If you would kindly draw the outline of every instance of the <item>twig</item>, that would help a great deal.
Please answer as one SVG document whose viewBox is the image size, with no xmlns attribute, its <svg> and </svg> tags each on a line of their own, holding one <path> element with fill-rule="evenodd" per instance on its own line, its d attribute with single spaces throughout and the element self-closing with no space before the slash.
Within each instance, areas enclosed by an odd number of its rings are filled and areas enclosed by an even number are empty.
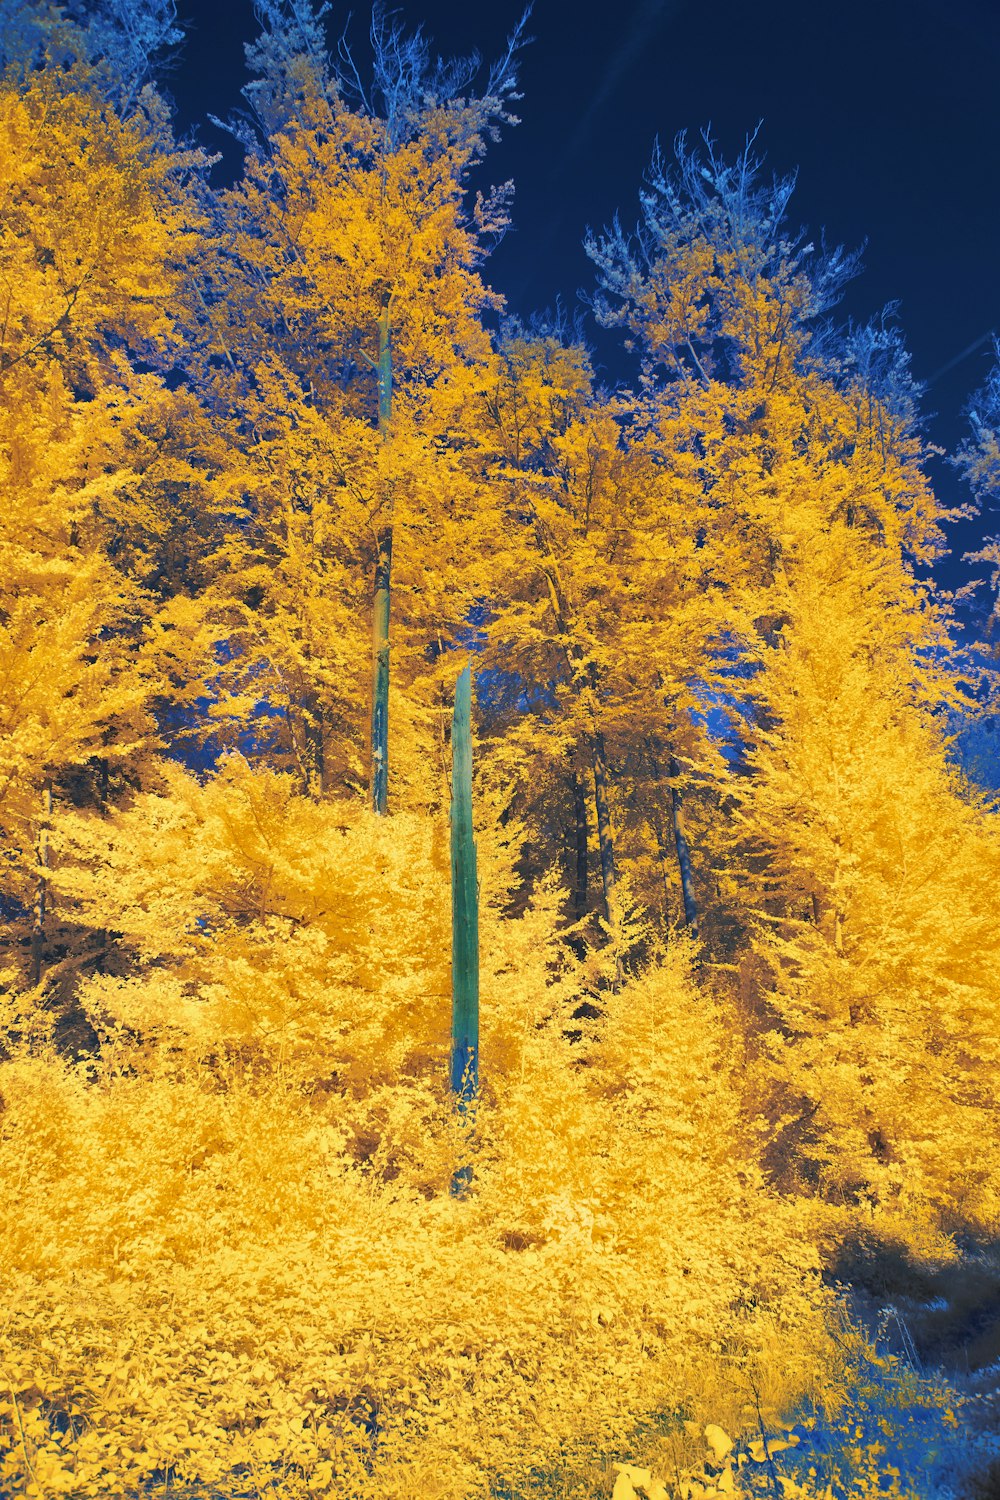
<svg viewBox="0 0 1000 1500">
<path fill-rule="evenodd" d="M 22 1451 L 24 1455 L 25 1464 L 32 1481 L 37 1485 L 37 1480 L 28 1453 L 25 1434 L 17 1399 L 12 1385 L 8 1385 L 16 1419 L 20 1436 Z"/>
</svg>

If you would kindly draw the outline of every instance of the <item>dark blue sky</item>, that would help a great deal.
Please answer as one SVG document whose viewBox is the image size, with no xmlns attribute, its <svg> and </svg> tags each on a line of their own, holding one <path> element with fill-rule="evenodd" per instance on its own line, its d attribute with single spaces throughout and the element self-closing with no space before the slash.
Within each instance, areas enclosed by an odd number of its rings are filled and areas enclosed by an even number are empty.
<svg viewBox="0 0 1000 1500">
<path fill-rule="evenodd" d="M 724 154 L 731 157 L 762 118 L 761 148 L 775 171 L 800 170 L 791 216 L 814 234 L 855 247 L 867 239 L 863 270 L 842 310 L 862 320 L 897 298 L 917 377 L 928 381 L 929 437 L 951 449 L 965 431 L 960 409 L 990 366 L 989 332 L 1000 327 L 1000 0 L 798 0 L 625 0 L 598 8 L 568 0 L 536 0 L 522 65 L 521 125 L 487 158 L 483 183 L 515 179 L 515 227 L 487 264 L 487 277 L 519 313 L 528 313 L 594 284 L 580 242 L 586 225 L 600 227 L 619 209 L 626 224 L 637 216 L 637 194 L 656 134 L 667 147 L 681 128 L 694 135 L 709 122 Z M 185 126 L 236 107 L 243 78 L 242 44 L 254 31 L 251 0 L 179 0 L 189 39 L 170 83 Z M 438 52 L 497 55 L 520 12 L 520 0 L 493 0 L 484 8 L 461 0 L 405 0 L 397 9 L 408 25 L 423 23 Z M 956 479 L 940 465 L 935 479 L 947 499 L 964 498 Z M 362 52 L 367 10 L 359 4 L 350 28 Z M 217 149 L 224 138 L 206 124 L 200 137 Z M 334 7 L 331 30 L 343 29 L 347 8 Z M 955 538 L 960 548 L 975 543 L 974 525 Z M 601 340 L 600 356 L 615 359 Z"/>
</svg>

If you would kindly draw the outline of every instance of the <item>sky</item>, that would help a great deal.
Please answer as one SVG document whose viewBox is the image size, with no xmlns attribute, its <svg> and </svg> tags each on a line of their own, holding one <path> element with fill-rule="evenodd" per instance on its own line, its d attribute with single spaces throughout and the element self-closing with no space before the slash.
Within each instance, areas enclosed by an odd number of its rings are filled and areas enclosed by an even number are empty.
<svg viewBox="0 0 1000 1500">
<path fill-rule="evenodd" d="M 755 0 L 621 0 L 599 7 L 573 0 L 535 0 L 521 65 L 520 121 L 483 163 L 479 186 L 514 179 L 514 227 L 487 262 L 485 277 L 522 316 L 561 300 L 570 310 L 595 281 L 581 244 L 587 225 L 599 230 L 618 211 L 627 226 L 638 218 L 638 195 L 656 137 L 667 150 L 680 130 L 694 138 L 707 126 L 729 159 L 762 120 L 758 145 L 770 170 L 799 173 L 790 219 L 831 243 L 865 247 L 862 272 L 845 297 L 841 313 L 863 321 L 896 300 L 917 377 L 927 383 L 928 438 L 951 451 L 966 432 L 963 408 L 993 359 L 990 332 L 1000 333 L 1000 0 Z M 184 127 L 197 126 L 203 143 L 221 150 L 227 139 L 206 121 L 209 112 L 225 116 L 238 106 L 245 75 L 241 45 L 255 32 L 251 0 L 178 0 L 188 38 L 168 83 Z M 396 11 L 407 26 L 423 25 L 437 52 L 450 56 L 478 50 L 487 62 L 499 55 L 521 12 L 522 0 L 402 0 Z M 346 27 L 361 55 L 367 9 L 333 6 L 331 41 Z M 585 329 L 609 380 L 626 372 L 615 345 L 590 324 Z M 959 552 L 1000 527 L 997 517 L 960 527 L 952 544 Z M 956 475 L 940 460 L 933 475 L 940 494 L 952 504 L 967 498 Z"/>
</svg>

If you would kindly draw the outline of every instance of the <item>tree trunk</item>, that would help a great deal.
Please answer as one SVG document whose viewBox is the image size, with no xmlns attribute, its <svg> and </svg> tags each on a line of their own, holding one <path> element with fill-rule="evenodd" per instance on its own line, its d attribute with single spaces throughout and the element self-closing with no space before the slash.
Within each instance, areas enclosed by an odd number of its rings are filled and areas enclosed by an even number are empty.
<svg viewBox="0 0 1000 1500">
<path fill-rule="evenodd" d="M 40 823 L 36 851 L 38 871 L 30 945 L 31 983 L 34 987 L 40 984 L 43 970 L 43 953 L 45 941 L 45 926 L 47 907 L 47 892 L 49 861 L 49 846 L 48 841 L 49 821 L 52 811 L 52 791 L 50 782 L 46 782 L 42 795 L 42 819 Z"/>
<path fill-rule="evenodd" d="M 663 914 L 665 922 L 668 918 L 670 905 L 670 885 L 667 873 L 667 847 L 664 832 L 663 824 L 658 811 L 651 810 L 649 814 L 649 823 L 654 835 L 656 843 L 664 898 Z"/>
<path fill-rule="evenodd" d="M 588 896 L 589 848 L 586 799 L 583 782 L 575 767 L 571 771 L 571 783 L 573 799 L 575 834 L 575 876 L 573 890 L 574 914 L 576 922 L 582 921 L 587 912 Z"/>
<path fill-rule="evenodd" d="M 452 730 L 451 871 L 452 897 L 452 1043 L 449 1085 L 456 1099 L 458 1113 L 467 1125 L 471 1124 L 478 1089 L 479 991 L 478 887 L 476 848 L 473 832 L 472 803 L 471 667 L 466 666 L 457 681 Z M 452 1196 L 461 1196 L 471 1183 L 472 1169 L 467 1163 L 456 1166 L 451 1183 Z"/>
<path fill-rule="evenodd" d="M 598 726 L 596 709 L 598 678 L 596 669 L 591 663 L 584 680 L 582 650 L 578 643 L 572 640 L 569 625 L 569 608 L 559 575 L 556 561 L 542 522 L 536 513 L 534 519 L 536 540 L 544 559 L 542 569 L 546 579 L 557 628 L 568 664 L 578 683 L 583 679 L 589 687 L 592 697 L 590 716 L 592 728 L 589 736 L 595 792 L 595 807 L 606 918 L 611 919 L 612 900 L 616 879 L 612 828 L 607 795 L 608 777 L 606 755 L 603 734 Z"/>
<path fill-rule="evenodd" d="M 373 810 L 380 815 L 387 813 L 388 767 L 388 710 L 390 666 L 389 642 L 391 571 L 393 532 L 391 522 L 377 531 L 373 600 L 372 702 L 371 739 L 371 794 Z M 379 410 L 378 427 L 383 442 L 387 441 L 392 413 L 392 362 L 389 305 L 387 298 L 378 323 L 379 351 L 377 370 L 378 377 Z"/>
<path fill-rule="evenodd" d="M 388 701 L 390 668 L 389 647 L 390 593 L 392 539 L 392 528 L 383 528 L 378 534 L 377 543 L 378 549 L 374 585 L 373 633 L 373 703 L 371 737 L 371 784 L 373 809 L 379 816 L 387 813 L 388 767 Z"/>
<path fill-rule="evenodd" d="M 685 921 L 693 936 L 698 937 L 697 910 L 690 853 L 683 825 L 682 795 L 674 779 L 680 774 L 677 759 L 671 754 L 669 765 L 671 779 L 670 792 L 673 829 L 680 877 Z"/>
<path fill-rule="evenodd" d="M 325 746 L 324 721 L 322 708 L 315 700 L 312 708 L 307 707 L 303 717 L 304 721 L 304 735 L 306 747 L 306 765 L 308 777 L 307 794 L 321 799 L 325 790 Z"/>
<path fill-rule="evenodd" d="M 591 735 L 592 762 L 595 792 L 595 802 L 599 849 L 606 917 L 610 922 L 612 914 L 612 900 L 616 882 L 616 871 L 611 822 L 607 796 L 607 768 L 603 732 L 595 728 Z"/>
<path fill-rule="evenodd" d="M 479 978 L 478 903 L 477 859 L 472 820 L 471 670 L 469 665 L 460 674 L 456 687 L 452 734 L 451 864 L 452 876 L 452 1029 L 451 1086 L 463 1111 L 475 1096 L 478 1086 Z"/>
<path fill-rule="evenodd" d="M 698 936 L 697 912 L 690 852 L 684 828 L 682 796 L 673 779 L 679 775 L 679 767 L 676 757 L 671 753 L 669 761 L 671 812 L 671 821 L 680 882 L 685 922 L 694 936 Z M 662 775 L 653 740 L 647 740 L 647 752 L 650 768 L 657 783 L 661 783 Z M 656 832 L 662 859 L 663 853 L 662 832 L 657 824 Z"/>
</svg>

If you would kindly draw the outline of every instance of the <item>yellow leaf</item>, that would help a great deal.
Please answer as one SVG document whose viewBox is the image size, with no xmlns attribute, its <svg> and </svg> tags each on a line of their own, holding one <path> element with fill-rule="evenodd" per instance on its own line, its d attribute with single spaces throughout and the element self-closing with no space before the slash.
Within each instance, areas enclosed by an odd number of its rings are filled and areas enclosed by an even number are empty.
<svg viewBox="0 0 1000 1500">
<path fill-rule="evenodd" d="M 733 1447 L 732 1441 L 722 1428 L 715 1424 L 708 1424 L 704 1430 L 705 1440 L 711 1449 L 716 1460 L 721 1462 Z"/>
<path fill-rule="evenodd" d="M 613 1467 L 619 1470 L 619 1475 L 613 1495 L 612 1500 L 618 1500 L 618 1484 L 623 1478 L 630 1487 L 628 1490 L 622 1489 L 623 1500 L 630 1500 L 630 1496 L 634 1493 L 634 1487 L 647 1490 L 652 1482 L 650 1469 L 644 1469 L 625 1463 L 614 1463 Z"/>
</svg>

